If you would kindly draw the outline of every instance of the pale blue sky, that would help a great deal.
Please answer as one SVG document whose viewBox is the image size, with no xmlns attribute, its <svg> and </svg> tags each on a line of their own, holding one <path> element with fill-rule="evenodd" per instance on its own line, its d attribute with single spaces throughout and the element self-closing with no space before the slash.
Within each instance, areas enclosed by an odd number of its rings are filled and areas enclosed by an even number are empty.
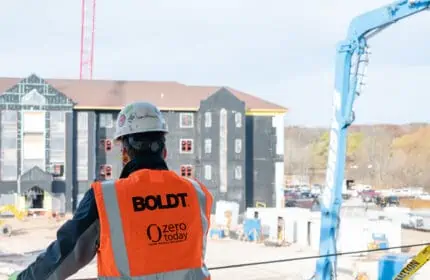
<svg viewBox="0 0 430 280">
<path fill-rule="evenodd" d="M 350 20 L 356 15 L 389 2 L 385 0 L 364 0 L 358 1 L 324 0 L 293 1 L 289 0 L 221 0 L 213 1 L 191 0 L 97 0 L 97 14 L 94 77 L 106 79 L 172 80 L 188 84 L 215 85 L 227 85 L 256 95 L 290 108 L 286 123 L 311 126 L 329 125 L 334 78 L 333 74 L 335 45 L 345 34 Z M 430 13 L 424 12 L 395 25 L 371 41 L 373 55 L 369 69 L 368 85 L 363 94 L 356 103 L 357 123 L 397 123 L 430 121 L 430 88 L 428 84 L 430 69 L 429 40 Z M 40 1 L 0 0 L 0 75 L 23 77 L 33 72 L 45 77 L 79 78 L 80 19 L 81 0 L 46 0 Z"/>
</svg>

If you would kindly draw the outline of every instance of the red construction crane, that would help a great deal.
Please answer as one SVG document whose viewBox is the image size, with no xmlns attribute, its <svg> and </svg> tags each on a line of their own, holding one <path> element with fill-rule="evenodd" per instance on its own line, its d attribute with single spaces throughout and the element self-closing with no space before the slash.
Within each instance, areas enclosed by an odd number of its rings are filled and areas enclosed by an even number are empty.
<svg viewBox="0 0 430 280">
<path fill-rule="evenodd" d="M 95 31 L 95 18 L 96 0 L 82 0 L 82 7 L 81 30 L 81 40 L 80 63 L 80 79 L 86 79 L 91 80 L 93 75 L 94 49 Z"/>
</svg>

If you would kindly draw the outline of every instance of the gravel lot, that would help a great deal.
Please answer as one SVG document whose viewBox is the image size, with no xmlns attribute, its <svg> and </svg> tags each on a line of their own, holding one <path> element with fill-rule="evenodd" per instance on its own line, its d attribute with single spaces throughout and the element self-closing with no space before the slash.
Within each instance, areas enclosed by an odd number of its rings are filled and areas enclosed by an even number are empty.
<svg viewBox="0 0 430 280">
<path fill-rule="evenodd" d="M 42 218 L 29 218 L 26 222 L 20 222 L 12 219 L 8 221 L 14 228 L 14 234 L 10 237 L 0 237 L 0 279 L 7 279 L 6 274 L 16 269 L 21 269 L 33 260 L 41 250 L 45 248 L 55 237 L 56 229 L 63 223 L 52 219 Z M 209 267 L 213 267 L 251 262 L 255 262 L 314 255 L 318 253 L 308 248 L 301 248 L 297 245 L 286 247 L 267 247 L 261 244 L 246 243 L 233 240 L 210 240 L 208 245 L 207 262 Z M 267 280 L 296 279 L 309 279 L 313 274 L 316 260 L 302 260 L 297 261 L 227 269 L 212 271 L 213 279 Z M 377 261 L 363 261 L 348 257 L 339 257 L 339 279 L 354 279 L 351 275 L 355 268 L 368 272 L 372 280 L 377 278 Z M 421 243 L 430 241 L 430 233 L 403 230 L 403 244 Z M 96 265 L 94 260 L 90 265 L 78 272 L 70 279 L 85 279 L 96 276 Z M 421 275 L 430 273 L 430 264 L 422 269 Z M 419 276 L 414 280 L 427 279 L 427 277 Z M 416 252 L 419 248 L 412 250 Z"/>
</svg>

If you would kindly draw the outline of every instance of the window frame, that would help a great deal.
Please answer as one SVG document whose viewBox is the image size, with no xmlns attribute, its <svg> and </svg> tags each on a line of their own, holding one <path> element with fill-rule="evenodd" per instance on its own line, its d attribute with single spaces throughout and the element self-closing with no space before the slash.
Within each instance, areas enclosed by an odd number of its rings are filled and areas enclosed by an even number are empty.
<svg viewBox="0 0 430 280">
<path fill-rule="evenodd" d="M 212 112 L 208 112 L 210 111 L 204 113 L 204 115 L 205 127 L 208 128 L 212 127 Z"/>
<path fill-rule="evenodd" d="M 210 165 L 204 165 L 204 176 L 205 180 L 209 181 L 212 180 L 212 166 Z M 209 173 L 209 177 L 208 175 Z"/>
<path fill-rule="evenodd" d="M 179 150 L 181 154 L 193 154 L 194 152 L 194 139 L 188 138 L 181 138 L 179 141 Z M 188 142 L 188 141 L 192 142 L 190 143 L 191 147 L 190 151 L 186 151 L 182 150 L 182 142 L 184 141 Z"/>
<path fill-rule="evenodd" d="M 242 166 L 240 165 L 236 165 L 234 171 L 234 178 L 237 180 L 242 180 L 243 176 L 242 171 Z M 240 174 L 240 176 L 237 175 Z"/>
<path fill-rule="evenodd" d="M 240 112 L 236 112 L 235 115 L 235 124 L 236 128 L 241 128 L 242 126 L 242 113 Z"/>
<path fill-rule="evenodd" d="M 242 151 L 242 144 L 243 142 L 241 138 L 236 138 L 234 144 L 234 149 L 236 154 L 240 154 Z"/>
<path fill-rule="evenodd" d="M 180 128 L 193 128 L 194 126 L 194 113 L 187 112 L 183 112 L 179 114 L 179 124 Z M 189 116 L 191 120 L 191 124 L 187 125 L 183 123 L 183 118 L 187 116 Z"/>
<path fill-rule="evenodd" d="M 112 179 L 113 175 L 113 166 L 110 164 L 101 164 L 99 167 L 99 176 L 101 179 L 108 180 Z M 107 168 L 108 169 L 110 169 L 110 174 L 109 177 L 106 173 Z"/>
<path fill-rule="evenodd" d="M 30 170 L 36 165 L 31 165 L 36 162 L 41 165 L 37 165 L 42 171 L 46 171 L 46 133 L 27 133 L 23 132 L 22 136 L 21 157 L 21 174 L 23 174 Z M 34 145 L 33 147 L 25 149 L 26 141 L 28 141 Z M 29 157 L 29 151 L 31 151 Z M 27 164 L 30 163 L 30 165 Z"/>
<path fill-rule="evenodd" d="M 204 153 L 207 154 L 211 154 L 212 152 L 212 140 L 213 139 L 208 138 L 204 139 Z M 208 151 L 209 150 L 208 152 L 206 148 L 209 147 Z"/>
<path fill-rule="evenodd" d="M 16 181 L 18 177 L 18 117 L 19 111 L 13 110 L 1 110 L 0 115 L 1 113 L 0 134 L 1 138 L 0 153 L 1 157 L 0 164 L 0 179 L 5 182 Z M 15 147 L 9 148 L 11 147 L 6 148 L 4 144 L 5 139 L 12 140 L 8 143 L 13 143 Z M 5 154 L 15 155 L 9 159 L 9 156 L 5 157 Z M 15 172 L 8 172 L 13 170 Z"/>
<path fill-rule="evenodd" d="M 194 176 L 194 166 L 190 164 L 182 164 L 184 165 L 180 165 L 180 169 L 179 172 L 180 176 L 189 178 Z M 186 173 L 185 172 L 185 176 L 184 173 L 182 173 L 182 169 L 184 168 Z M 188 177 L 188 174 L 187 174 L 190 169 L 190 174 Z"/>
<path fill-rule="evenodd" d="M 113 128 L 114 126 L 114 118 L 112 113 L 108 113 L 107 112 L 103 113 L 99 113 L 99 128 Z M 103 118 L 103 125 L 102 122 L 102 116 Z"/>
</svg>

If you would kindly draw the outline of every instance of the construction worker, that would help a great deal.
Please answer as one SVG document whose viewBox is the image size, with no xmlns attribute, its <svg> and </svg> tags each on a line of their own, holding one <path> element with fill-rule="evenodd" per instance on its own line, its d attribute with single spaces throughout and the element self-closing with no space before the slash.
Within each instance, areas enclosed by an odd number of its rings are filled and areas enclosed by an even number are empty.
<svg viewBox="0 0 430 280">
<path fill-rule="evenodd" d="M 177 280 L 196 279 L 211 279 L 204 261 L 207 235 L 213 198 L 204 185 L 194 180 L 181 177 L 168 169 L 165 160 L 166 155 L 165 138 L 167 131 L 166 123 L 160 111 L 154 105 L 143 102 L 137 102 L 124 107 L 117 118 L 115 139 L 120 141 L 125 165 L 119 179 L 115 181 L 94 182 L 91 189 L 86 193 L 72 219 L 66 222 L 57 232 L 57 239 L 25 270 L 10 277 L 10 279 L 27 280 L 38 280 L 65 279 L 86 265 L 97 255 L 99 279 L 173 279 Z"/>
</svg>

